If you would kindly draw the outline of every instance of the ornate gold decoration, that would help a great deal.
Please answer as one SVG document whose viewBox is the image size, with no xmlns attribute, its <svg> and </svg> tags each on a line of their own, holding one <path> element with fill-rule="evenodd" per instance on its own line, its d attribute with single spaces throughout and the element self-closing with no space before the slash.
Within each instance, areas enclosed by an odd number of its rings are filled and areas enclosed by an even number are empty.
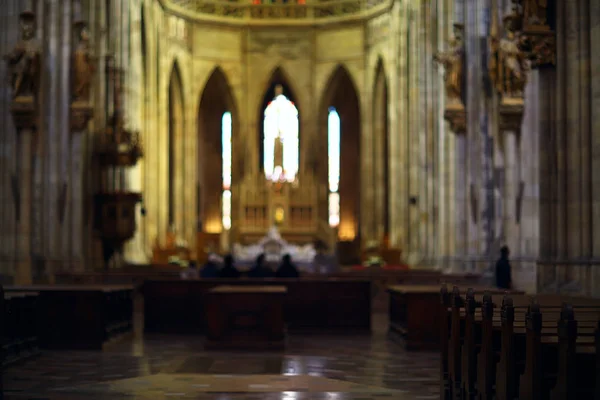
<svg viewBox="0 0 600 400">
<path fill-rule="evenodd" d="M 504 27 L 504 36 L 500 39 L 492 33 L 490 38 L 491 42 L 491 54 L 489 69 L 489 74 L 496 90 L 500 93 L 502 97 L 515 98 L 522 98 L 527 79 L 527 75 L 529 70 L 529 65 L 519 47 L 521 39 L 519 28 L 520 22 L 520 18 L 515 12 L 507 15 L 503 17 Z"/>
<path fill-rule="evenodd" d="M 6 61 L 8 65 L 9 83 L 12 89 L 13 98 L 26 97 L 34 98 L 38 95 L 41 64 L 41 47 L 39 43 L 35 38 L 36 24 L 35 14 L 30 11 L 25 11 L 20 14 L 20 26 L 21 38 L 12 51 L 3 57 Z"/>
<path fill-rule="evenodd" d="M 508 131 L 519 132 L 521 127 L 524 110 L 524 103 L 522 98 L 516 98 L 508 99 L 504 98 L 499 106 L 499 126 L 502 131 Z"/>
<path fill-rule="evenodd" d="M 444 118 L 449 122 L 451 130 L 457 135 L 461 135 L 466 133 L 466 113 L 465 108 L 461 105 L 453 107 L 446 107 L 444 114 Z"/>
<path fill-rule="evenodd" d="M 90 90 L 93 77 L 95 71 L 95 67 L 94 63 L 95 59 L 90 49 L 89 34 L 86 21 L 77 21 L 74 25 L 77 40 L 77 44 L 73 53 L 72 62 L 72 75 L 73 79 L 72 86 L 72 100 L 75 102 L 89 102 L 90 98 Z"/>
<path fill-rule="evenodd" d="M 71 104 L 70 124 L 71 132 L 76 133 L 81 132 L 85 130 L 89 121 L 93 115 L 93 110 L 89 103 L 76 102 Z"/>
<path fill-rule="evenodd" d="M 454 35 L 449 44 L 451 48 L 447 51 L 438 53 L 434 56 L 434 60 L 442 65 L 445 70 L 445 77 L 444 75 L 446 93 L 449 101 L 462 103 L 463 91 L 464 67 L 463 63 L 464 53 L 464 43 L 463 39 L 464 33 L 464 25 L 456 23 L 454 25 Z"/>
<path fill-rule="evenodd" d="M 556 65 L 556 37 L 551 28 L 550 13 L 548 6 L 548 0 L 512 0 L 516 10 L 522 22 L 521 38 L 519 44 L 519 48 L 523 53 L 525 58 L 531 61 L 531 68 L 538 68 Z"/>
</svg>

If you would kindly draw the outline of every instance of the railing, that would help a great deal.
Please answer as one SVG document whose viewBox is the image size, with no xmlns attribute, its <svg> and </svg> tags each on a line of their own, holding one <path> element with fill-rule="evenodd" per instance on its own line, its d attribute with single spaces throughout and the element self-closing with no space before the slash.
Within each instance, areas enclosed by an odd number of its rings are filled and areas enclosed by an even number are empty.
<svg viewBox="0 0 600 400">
<path fill-rule="evenodd" d="M 166 9 L 179 16 L 190 19 L 225 19 L 231 22 L 246 23 L 257 23 L 271 21 L 286 23 L 308 24 L 315 23 L 326 23 L 332 20 L 342 20 L 369 17 L 385 10 L 392 4 L 394 0 L 326 0 L 322 1 L 308 0 L 289 0 L 284 2 L 280 0 L 191 0 L 162 0 L 162 4 Z"/>
</svg>

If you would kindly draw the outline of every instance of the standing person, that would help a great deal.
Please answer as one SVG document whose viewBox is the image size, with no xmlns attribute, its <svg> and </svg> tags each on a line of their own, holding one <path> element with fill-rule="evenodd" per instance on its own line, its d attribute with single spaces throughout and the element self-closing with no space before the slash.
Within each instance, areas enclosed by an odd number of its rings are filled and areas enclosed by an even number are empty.
<svg viewBox="0 0 600 400">
<path fill-rule="evenodd" d="M 219 277 L 222 278 L 238 278 L 240 277 L 240 273 L 236 268 L 234 264 L 234 260 L 232 255 L 227 255 L 224 260 L 224 264 L 223 268 L 219 271 Z"/>
<path fill-rule="evenodd" d="M 502 289 L 511 289 L 512 287 L 511 267 L 509 257 L 510 252 L 508 246 L 503 246 L 500 251 L 500 259 L 497 261 L 495 270 L 496 286 Z"/>
<path fill-rule="evenodd" d="M 287 254 L 283 256 L 282 264 L 278 268 L 275 274 L 275 277 L 280 278 L 299 278 L 299 273 L 297 267 L 292 263 L 291 256 Z"/>
</svg>

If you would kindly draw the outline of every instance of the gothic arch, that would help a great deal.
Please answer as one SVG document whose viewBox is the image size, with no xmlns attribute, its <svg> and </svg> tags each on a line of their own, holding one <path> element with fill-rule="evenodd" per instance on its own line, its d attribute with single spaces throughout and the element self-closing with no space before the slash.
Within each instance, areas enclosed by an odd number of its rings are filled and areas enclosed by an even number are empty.
<svg viewBox="0 0 600 400">
<path fill-rule="evenodd" d="M 237 195 L 234 188 L 239 181 L 244 171 L 243 155 L 245 152 L 240 148 L 239 127 L 239 116 L 232 91 L 224 71 L 218 66 L 213 69 L 201 93 L 198 108 L 198 179 L 197 186 L 198 198 L 197 209 L 200 222 L 205 232 L 214 233 L 221 231 L 221 210 L 222 172 L 223 159 L 222 154 L 222 117 L 225 112 L 230 112 L 232 116 L 232 145 L 233 149 L 232 184 L 233 204 Z"/>
<path fill-rule="evenodd" d="M 374 164 L 373 172 L 374 174 L 372 182 L 375 199 L 374 216 L 373 220 L 374 224 L 373 229 L 377 239 L 384 240 L 389 236 L 390 228 L 389 223 L 390 219 L 389 182 L 389 140 L 388 89 L 387 78 L 384 66 L 383 59 L 380 57 L 377 62 L 374 75 L 372 105 L 372 111 L 371 115 L 372 119 L 373 156 Z"/>
<path fill-rule="evenodd" d="M 341 63 L 334 70 L 330 76 L 323 92 L 319 106 L 319 134 L 317 140 L 321 145 L 317 143 L 314 150 L 318 148 L 327 149 L 327 146 L 322 146 L 323 142 L 327 143 L 328 131 L 327 121 L 330 107 L 334 107 L 340 116 L 341 135 L 340 158 L 340 181 L 339 185 L 340 207 L 340 219 L 338 236 L 342 240 L 359 242 L 360 204 L 360 168 L 361 112 L 359 93 L 355 84 L 348 70 Z M 328 176 L 327 150 L 319 152 L 316 172 L 321 182 L 327 182 Z M 327 211 L 327 206 L 319 207 Z"/>
<path fill-rule="evenodd" d="M 283 89 L 283 94 L 291 101 L 292 101 L 298 110 L 299 116 L 299 148 L 302 148 L 302 109 L 299 104 L 298 97 L 298 93 L 292 85 L 291 82 L 282 67 L 279 66 L 274 68 L 264 85 L 264 89 L 259 103 L 257 123 L 258 133 L 259 162 L 259 170 L 262 171 L 264 145 L 263 141 L 264 127 L 264 113 L 266 108 L 270 101 L 272 101 L 275 96 L 275 89 L 277 85 L 281 85 Z M 302 163 L 302 154 L 300 154 L 300 163 Z"/>
</svg>

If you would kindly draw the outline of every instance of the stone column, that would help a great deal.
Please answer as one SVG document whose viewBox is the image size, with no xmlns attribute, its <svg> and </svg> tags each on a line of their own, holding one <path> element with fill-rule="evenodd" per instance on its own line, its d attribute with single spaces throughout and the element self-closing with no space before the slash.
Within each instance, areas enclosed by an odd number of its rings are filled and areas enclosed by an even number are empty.
<svg viewBox="0 0 600 400">
<path fill-rule="evenodd" d="M 21 285 L 32 283 L 32 216 L 31 212 L 32 198 L 33 166 L 34 149 L 37 139 L 36 124 L 37 120 L 35 100 L 33 97 L 17 97 L 13 102 L 11 108 L 17 131 L 17 152 L 18 156 L 16 176 L 11 177 L 12 182 L 13 198 L 15 203 L 16 235 L 14 282 Z"/>
<path fill-rule="evenodd" d="M 71 70 L 74 77 L 71 89 L 71 96 L 73 100 L 70 106 L 70 129 L 71 133 L 70 150 L 71 155 L 70 184 L 71 224 L 71 245 L 70 249 L 71 269 L 77 271 L 84 271 L 83 229 L 85 218 L 83 205 L 86 200 L 85 194 L 83 162 L 84 152 L 83 139 L 86 135 L 88 123 L 93 114 L 92 107 L 90 103 L 90 90 L 92 85 L 95 68 L 94 61 L 89 44 L 87 25 L 84 21 L 78 21 L 74 23 L 75 35 L 75 44 L 73 48 Z"/>
<path fill-rule="evenodd" d="M 8 68 L 8 76 L 12 92 L 12 101 L 10 107 L 17 133 L 17 161 L 16 174 L 11 176 L 11 185 L 15 209 L 16 224 L 15 259 L 15 284 L 32 284 L 32 198 L 33 164 L 37 155 L 38 145 L 37 141 L 38 115 L 39 73 L 41 66 L 41 46 L 35 37 L 36 29 L 36 15 L 30 11 L 24 11 L 19 15 L 21 37 L 10 53 L 5 56 Z"/>
<path fill-rule="evenodd" d="M 521 124 L 523 113 L 523 99 L 517 99 L 512 103 L 508 103 L 502 102 L 499 107 L 499 117 L 500 133 L 503 146 L 504 182 L 502 190 L 502 202 L 503 206 L 502 221 L 502 230 L 504 234 L 506 244 L 513 252 L 517 251 L 519 243 L 516 210 L 519 181 L 518 152 L 518 143 Z"/>
<path fill-rule="evenodd" d="M 455 215 L 453 219 L 455 223 L 454 228 L 454 232 L 450 232 L 455 238 L 453 249 L 455 257 L 450 267 L 451 271 L 455 272 L 459 272 L 464 269 L 463 260 L 457 259 L 464 256 L 467 252 L 468 236 L 468 218 L 469 206 L 467 194 L 468 192 L 467 181 L 468 177 L 467 162 L 467 151 L 468 147 L 466 133 L 466 112 L 463 106 L 454 108 L 447 108 L 445 112 L 445 118 L 449 123 L 451 131 L 455 134 L 454 140 L 455 144 L 454 153 L 455 153 L 454 178 L 454 191 Z"/>
</svg>

